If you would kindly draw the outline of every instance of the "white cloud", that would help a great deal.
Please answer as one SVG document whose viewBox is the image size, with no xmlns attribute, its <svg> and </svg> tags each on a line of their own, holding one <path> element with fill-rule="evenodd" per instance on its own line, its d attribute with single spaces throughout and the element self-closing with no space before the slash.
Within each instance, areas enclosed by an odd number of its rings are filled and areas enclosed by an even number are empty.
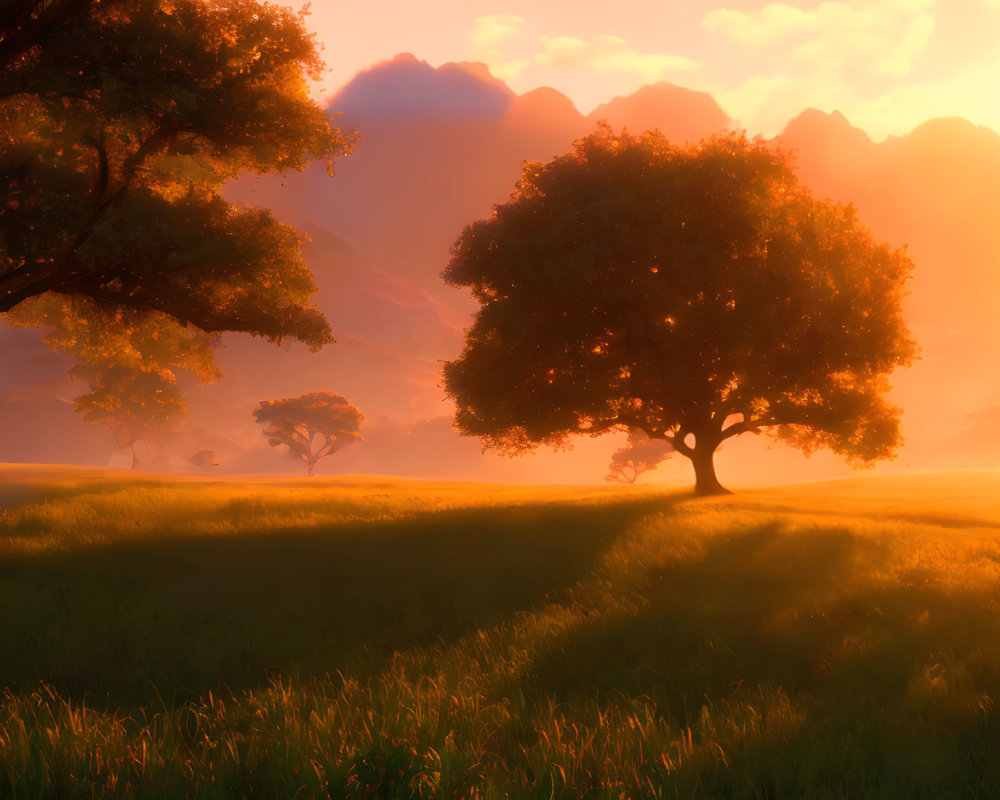
<svg viewBox="0 0 1000 800">
<path fill-rule="evenodd" d="M 811 27 L 810 13 L 781 3 L 775 3 L 764 7 L 759 13 L 755 14 L 722 8 L 711 11 L 702 19 L 702 25 L 707 30 L 720 33 L 748 48 L 757 49 L 765 47 L 777 41 Z"/>
<path fill-rule="evenodd" d="M 535 63 L 598 72 L 624 72 L 637 73 L 647 82 L 659 81 L 671 73 L 691 70 L 697 65 L 694 61 L 680 56 L 662 53 L 641 53 L 631 48 L 625 40 L 617 36 L 600 35 L 590 41 L 566 36 L 541 36 L 542 51 L 535 56 Z"/>
<path fill-rule="evenodd" d="M 498 14 L 479 17 L 475 19 L 471 37 L 476 58 L 488 64 L 492 73 L 503 80 L 510 81 L 518 77 L 531 62 L 526 58 L 513 58 L 508 56 L 509 49 L 519 39 L 523 37 L 525 25 L 527 21 L 524 17 L 513 15 Z"/>
<path fill-rule="evenodd" d="M 855 92 L 849 87 L 829 79 L 825 74 L 818 72 L 803 78 L 793 78 L 787 75 L 769 76 L 753 76 L 733 89 L 713 92 L 713 96 L 740 127 L 744 127 L 751 133 L 772 136 L 780 132 L 790 119 L 806 108 L 817 108 L 824 111 L 842 110 L 846 113 L 858 101 Z M 848 114 L 851 121 L 856 121 Z"/>
<path fill-rule="evenodd" d="M 1000 86 L 995 78 L 1000 72 L 1000 56 L 994 55 L 989 59 L 967 66 L 953 74 L 936 81 L 897 87 L 890 92 L 861 100 L 848 114 L 853 124 L 866 130 L 876 139 L 889 135 L 905 133 L 931 117 L 958 116 L 1000 132 Z"/>
<path fill-rule="evenodd" d="M 913 65 L 925 50 L 931 38 L 934 28 L 934 21 L 932 17 L 926 14 L 921 14 L 913 19 L 903 34 L 883 56 L 876 61 L 875 68 L 877 72 L 894 77 L 903 77 L 909 74 Z"/>
<path fill-rule="evenodd" d="M 934 29 L 934 20 L 931 9 L 935 0 L 857 0 L 853 1 L 827 1 L 808 11 L 781 3 L 772 3 L 753 13 L 728 9 L 717 9 L 703 16 L 702 25 L 708 31 L 720 34 L 751 51 L 768 51 L 772 57 L 782 56 L 793 61 L 797 68 L 835 68 L 869 72 L 876 76 L 898 78 L 908 75 L 928 44 Z"/>
<path fill-rule="evenodd" d="M 948 102 L 948 93 L 955 90 L 953 81 L 942 78 L 926 87 L 927 64 L 920 62 L 929 48 L 935 29 L 935 14 L 945 14 L 934 0 L 828 0 L 810 8 L 798 8 L 786 3 L 771 3 L 753 12 L 720 8 L 702 17 L 702 28 L 735 44 L 734 61 L 740 59 L 743 75 L 737 86 L 722 80 L 708 87 L 727 111 L 752 131 L 769 135 L 779 132 L 785 123 L 805 108 L 844 112 L 851 122 L 865 129 L 876 138 L 904 131 L 928 116 L 933 102 L 957 109 L 957 103 Z M 1000 0 L 980 0 L 999 4 Z"/>
<path fill-rule="evenodd" d="M 471 38 L 477 49 L 485 50 L 494 49 L 505 40 L 521 33 L 526 22 L 525 18 L 520 16 L 499 14 L 479 17 L 475 19 Z"/>
<path fill-rule="evenodd" d="M 840 110 L 855 127 L 863 129 L 876 141 L 891 135 L 903 135 L 930 118 L 956 116 L 1000 132 L 1000 84 L 995 80 L 1000 71 L 1000 53 L 932 81 L 894 84 L 881 91 L 864 92 L 862 88 L 845 84 L 829 73 L 816 72 L 804 77 L 783 75 L 752 77 L 732 89 L 715 91 L 714 96 L 738 124 L 752 132 L 769 136 L 779 133 L 787 123 L 805 108 L 815 108 L 826 111 Z"/>
</svg>

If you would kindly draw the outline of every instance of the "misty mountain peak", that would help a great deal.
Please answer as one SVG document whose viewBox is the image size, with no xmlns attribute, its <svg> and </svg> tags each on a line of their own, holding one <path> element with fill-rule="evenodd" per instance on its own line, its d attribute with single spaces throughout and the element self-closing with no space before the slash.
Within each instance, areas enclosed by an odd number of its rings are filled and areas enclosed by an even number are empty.
<svg viewBox="0 0 1000 800">
<path fill-rule="evenodd" d="M 964 118 L 958 117 L 943 117 L 925 121 L 912 130 L 910 137 L 921 144 L 957 147 L 972 145 L 995 149 L 1000 141 L 1000 135 L 990 128 L 978 125 Z"/>
<path fill-rule="evenodd" d="M 330 100 L 329 110 L 370 117 L 422 116 L 493 117 L 503 116 L 514 95 L 507 85 L 491 75 L 485 64 L 465 62 L 448 63 L 436 68 L 408 53 L 400 53 L 390 60 L 382 62 L 358 74 Z"/>
<path fill-rule="evenodd" d="M 571 99 L 560 91 L 548 86 L 542 86 L 519 95 L 519 101 L 526 107 L 534 107 L 545 108 L 563 114 L 582 116 Z"/>
<path fill-rule="evenodd" d="M 540 87 L 516 96 L 509 107 L 507 119 L 515 125 L 525 125 L 561 131 L 572 131 L 574 137 L 582 134 L 588 129 L 588 123 L 578 110 L 570 98 L 552 87 Z"/>
<path fill-rule="evenodd" d="M 627 96 L 618 96 L 609 102 L 596 107 L 587 117 L 591 121 L 605 120 L 615 129 L 627 128 L 630 133 L 638 134 L 651 129 L 658 129 L 667 137 L 678 142 L 698 140 L 729 127 L 732 121 L 711 95 L 662 81 L 644 86 Z"/>
<path fill-rule="evenodd" d="M 834 143 L 840 148 L 852 143 L 854 146 L 871 144 L 871 140 L 864 131 L 853 126 L 845 116 L 838 110 L 826 112 L 813 108 L 805 110 L 787 124 L 778 138 L 794 147 L 806 143 L 815 146 L 825 143 Z"/>
</svg>

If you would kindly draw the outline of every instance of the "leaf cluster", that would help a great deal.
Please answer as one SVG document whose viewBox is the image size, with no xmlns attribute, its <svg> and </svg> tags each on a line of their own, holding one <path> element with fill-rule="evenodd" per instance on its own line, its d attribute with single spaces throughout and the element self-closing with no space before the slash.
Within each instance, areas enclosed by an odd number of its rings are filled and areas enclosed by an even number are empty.
<svg viewBox="0 0 1000 800">
<path fill-rule="evenodd" d="M 297 234 L 264 211 L 235 207 L 220 196 L 221 185 L 244 169 L 259 173 L 300 168 L 318 158 L 331 169 L 335 158 L 349 151 L 354 137 L 331 127 L 325 113 L 309 98 L 306 78 L 316 76 L 323 65 L 299 15 L 279 6 L 247 0 L 213 4 L 202 0 L 110 0 L 72 4 L 64 0 L 38 6 L 29 21 L 36 29 L 34 43 L 0 65 L 0 109 L 7 122 L 0 135 L 0 311 L 8 310 L 25 298 L 46 291 L 83 295 L 118 305 L 159 310 L 209 331 L 239 330 L 271 338 L 297 337 L 314 348 L 332 340 L 326 320 L 308 301 L 315 288 L 302 259 Z M 72 5 L 74 13 L 55 13 Z"/>
</svg>

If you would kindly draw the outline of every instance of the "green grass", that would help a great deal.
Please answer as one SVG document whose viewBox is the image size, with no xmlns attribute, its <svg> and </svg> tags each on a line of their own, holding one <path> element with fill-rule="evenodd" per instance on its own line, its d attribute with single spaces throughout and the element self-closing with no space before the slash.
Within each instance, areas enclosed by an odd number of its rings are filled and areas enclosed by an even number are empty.
<svg viewBox="0 0 1000 800">
<path fill-rule="evenodd" d="M 0 656 L 0 797 L 672 798 L 1000 797 L 1000 537 L 1000 473 L 990 472 L 859 479 L 701 499 L 664 491 L 488 486 L 366 479 L 219 482 L 139 479 L 107 471 L 3 467 L 0 476 Z"/>
</svg>

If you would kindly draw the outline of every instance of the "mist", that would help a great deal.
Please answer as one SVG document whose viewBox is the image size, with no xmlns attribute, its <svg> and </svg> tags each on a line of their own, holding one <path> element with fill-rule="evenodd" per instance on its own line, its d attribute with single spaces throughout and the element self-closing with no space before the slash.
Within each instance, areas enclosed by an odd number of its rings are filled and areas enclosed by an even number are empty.
<svg viewBox="0 0 1000 800">
<path fill-rule="evenodd" d="M 318 165 L 299 173 L 241 178 L 226 187 L 229 200 L 269 209 L 305 236 L 304 255 L 319 288 L 315 301 L 330 323 L 337 341 L 315 353 L 298 344 L 277 345 L 243 334 L 223 334 L 214 355 L 225 377 L 206 387 L 183 377 L 188 416 L 153 438 L 139 460 L 143 469 L 214 474 L 300 474 L 303 465 L 267 443 L 250 415 L 257 403 L 319 390 L 341 394 L 365 414 L 361 442 L 317 463 L 319 474 L 380 474 L 431 478 L 553 483 L 603 483 L 610 455 L 626 443 L 624 434 L 577 440 L 570 451 L 542 451 L 512 459 L 484 452 L 478 440 L 460 437 L 452 426 L 453 408 L 442 391 L 441 364 L 458 356 L 476 305 L 467 293 L 444 286 L 440 278 L 452 244 L 466 226 L 509 197 L 525 160 L 548 161 L 593 129 L 599 119 L 634 133 L 656 128 L 676 142 L 694 141 L 734 125 L 716 101 L 704 94 L 661 82 L 609 101 L 585 117 L 560 92 L 546 87 L 519 96 L 479 64 L 448 64 L 436 69 L 406 53 L 362 72 L 329 102 L 336 125 L 361 134 L 353 153 L 339 160 L 332 178 Z M 893 402 L 902 408 L 904 444 L 898 457 L 875 468 L 880 471 L 996 466 L 1000 423 L 1000 372 L 995 368 L 994 343 L 1000 334 L 996 304 L 1000 247 L 994 223 L 1000 216 L 1000 135 L 960 119 L 931 120 L 906 135 L 875 142 L 843 116 L 806 109 L 787 125 L 775 143 L 792 152 L 801 181 L 818 197 L 851 204 L 876 238 L 894 248 L 906 245 L 915 266 L 904 315 L 921 352 L 917 363 L 893 376 Z M 73 360 L 47 349 L 43 330 L 0 328 L 0 461 L 129 466 L 108 430 L 84 423 L 72 400 L 87 389 L 65 375 Z M 853 473 L 840 459 L 821 453 L 808 457 L 763 437 L 740 437 L 718 453 L 719 474 L 735 486 L 833 477 Z M 687 464 L 675 456 L 640 482 L 687 481 Z M 193 457 L 205 449 L 215 454 L 211 463 Z"/>
</svg>

